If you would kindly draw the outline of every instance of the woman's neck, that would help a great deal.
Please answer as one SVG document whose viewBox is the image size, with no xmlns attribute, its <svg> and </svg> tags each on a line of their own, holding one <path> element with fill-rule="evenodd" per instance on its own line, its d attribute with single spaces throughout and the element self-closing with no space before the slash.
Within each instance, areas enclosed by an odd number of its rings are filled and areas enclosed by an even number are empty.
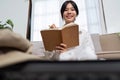
<svg viewBox="0 0 120 80">
<path fill-rule="evenodd" d="M 63 24 L 66 25 L 70 23 L 74 23 L 75 22 L 71 22 Z"/>
</svg>

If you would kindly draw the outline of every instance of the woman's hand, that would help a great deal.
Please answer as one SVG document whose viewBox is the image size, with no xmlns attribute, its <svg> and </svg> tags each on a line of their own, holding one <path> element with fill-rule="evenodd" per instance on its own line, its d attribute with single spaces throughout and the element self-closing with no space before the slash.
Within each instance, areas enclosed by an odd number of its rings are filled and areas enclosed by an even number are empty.
<svg viewBox="0 0 120 80">
<path fill-rule="evenodd" d="M 57 25 L 53 24 L 48 26 L 50 27 L 48 28 L 53 29 L 57 27 L 55 26 Z"/>
<path fill-rule="evenodd" d="M 67 45 L 63 43 L 59 44 L 61 45 L 56 46 L 56 51 L 57 51 L 61 53 L 62 53 L 66 51 L 67 51 Z M 48 27 L 51 29 L 57 28 L 55 24 L 53 24 Z"/>
<path fill-rule="evenodd" d="M 59 44 L 61 45 L 56 46 L 56 50 L 60 52 L 61 53 L 65 52 L 66 50 L 67 52 L 67 45 L 63 43 Z"/>
</svg>

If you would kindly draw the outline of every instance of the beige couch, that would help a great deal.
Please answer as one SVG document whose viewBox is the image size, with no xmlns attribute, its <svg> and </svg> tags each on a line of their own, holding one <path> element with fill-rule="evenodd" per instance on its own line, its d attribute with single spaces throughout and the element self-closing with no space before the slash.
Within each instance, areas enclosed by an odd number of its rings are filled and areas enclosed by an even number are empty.
<svg viewBox="0 0 120 80">
<path fill-rule="evenodd" d="M 109 34 L 105 34 L 103 35 L 95 34 L 91 34 L 92 39 L 94 44 L 95 50 L 98 57 L 98 58 L 111 59 L 120 59 L 120 37 L 118 33 L 113 33 Z"/>
<path fill-rule="evenodd" d="M 103 59 L 120 59 L 120 36 L 117 35 L 119 34 L 113 33 L 111 34 L 106 34 L 102 35 L 96 34 L 91 34 L 91 35 L 95 49 L 96 53 L 98 57 L 98 58 Z M 43 43 L 39 41 L 34 41 L 32 42 L 33 44 L 33 54 L 43 56 L 41 55 L 45 55 L 41 52 L 45 52 L 43 50 L 44 46 L 43 48 Z"/>
</svg>

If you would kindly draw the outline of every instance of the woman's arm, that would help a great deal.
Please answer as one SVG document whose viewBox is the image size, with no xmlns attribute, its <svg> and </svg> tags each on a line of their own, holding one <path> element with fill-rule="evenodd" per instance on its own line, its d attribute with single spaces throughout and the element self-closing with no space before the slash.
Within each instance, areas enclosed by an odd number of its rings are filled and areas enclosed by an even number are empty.
<svg viewBox="0 0 120 80">
<path fill-rule="evenodd" d="M 90 60 L 97 59 L 97 56 L 96 56 L 94 47 L 92 41 L 91 37 L 87 32 L 83 31 L 82 32 L 79 37 L 80 41 L 80 45 L 76 47 L 69 49 L 67 49 L 61 53 L 60 52 L 59 59 L 60 60 Z M 65 49 L 64 47 L 63 51 Z"/>
</svg>

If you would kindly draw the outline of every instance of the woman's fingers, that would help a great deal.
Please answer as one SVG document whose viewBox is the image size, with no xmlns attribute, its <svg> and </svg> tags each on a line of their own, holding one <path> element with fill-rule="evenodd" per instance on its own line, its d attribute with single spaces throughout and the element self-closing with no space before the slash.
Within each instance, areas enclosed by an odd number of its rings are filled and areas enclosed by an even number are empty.
<svg viewBox="0 0 120 80">
<path fill-rule="evenodd" d="M 58 46 L 56 46 L 56 50 L 59 50 L 61 53 L 67 51 L 67 45 L 62 43 Z"/>
<path fill-rule="evenodd" d="M 67 45 L 63 43 L 61 43 L 60 46 L 64 48 L 67 48 Z"/>
<path fill-rule="evenodd" d="M 56 49 L 59 50 L 63 50 L 66 49 L 60 46 L 56 46 Z"/>
<path fill-rule="evenodd" d="M 57 49 L 62 50 L 66 49 L 67 47 L 67 45 L 62 43 L 60 45 L 56 46 Z"/>
<path fill-rule="evenodd" d="M 48 26 L 50 27 L 48 28 L 52 29 L 56 28 L 55 24 L 53 24 Z"/>
</svg>

